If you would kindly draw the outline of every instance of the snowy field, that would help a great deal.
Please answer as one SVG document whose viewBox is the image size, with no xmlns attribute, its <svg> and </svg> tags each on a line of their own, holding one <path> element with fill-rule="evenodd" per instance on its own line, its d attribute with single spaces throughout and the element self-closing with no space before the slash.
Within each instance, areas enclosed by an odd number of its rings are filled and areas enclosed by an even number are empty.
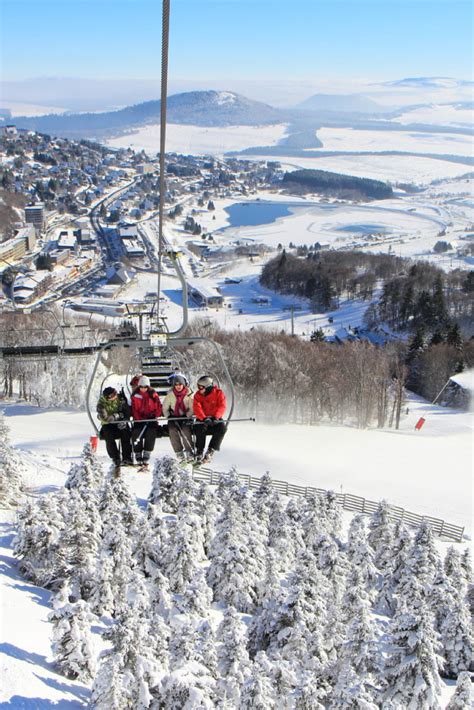
<svg viewBox="0 0 474 710">
<path fill-rule="evenodd" d="M 474 113 L 472 109 L 456 106 L 456 104 L 434 104 L 430 106 L 425 106 L 408 111 L 396 117 L 396 121 L 400 123 L 418 123 L 459 127 L 472 127 L 474 120 Z"/>
<path fill-rule="evenodd" d="M 166 129 L 166 139 L 167 151 L 196 155 L 203 154 L 208 155 L 220 155 L 229 151 L 240 150 L 247 147 L 275 145 L 284 137 L 288 124 L 279 124 L 259 127 L 249 126 L 205 127 L 169 123 Z M 121 137 L 108 140 L 106 144 L 114 148 L 131 147 L 136 150 L 144 150 L 152 155 L 159 152 L 160 138 L 160 125 L 150 125 Z"/>
<path fill-rule="evenodd" d="M 472 136 L 443 133 L 410 132 L 379 130 L 363 130 L 347 128 L 324 128 L 317 130 L 317 135 L 323 144 L 321 150 L 340 151 L 399 151 L 414 153 L 448 154 L 468 157 L 472 156 Z"/>
</svg>

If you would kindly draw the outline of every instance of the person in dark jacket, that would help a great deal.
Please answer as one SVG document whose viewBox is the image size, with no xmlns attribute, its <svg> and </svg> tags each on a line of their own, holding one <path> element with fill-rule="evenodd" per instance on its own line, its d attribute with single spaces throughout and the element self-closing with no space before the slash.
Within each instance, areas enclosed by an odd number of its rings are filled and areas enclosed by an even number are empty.
<svg viewBox="0 0 474 710">
<path fill-rule="evenodd" d="M 226 398 L 224 392 L 215 385 L 212 376 L 204 375 L 197 380 L 197 390 L 193 400 L 193 410 L 197 421 L 195 425 L 196 449 L 196 458 L 198 462 L 207 463 L 211 461 L 215 451 L 220 451 L 220 446 L 227 430 L 226 425 L 223 419 L 226 409 Z M 207 434 L 211 436 L 207 451 L 204 455 Z"/>
<path fill-rule="evenodd" d="M 121 462 L 120 455 L 116 440 L 120 439 L 122 450 L 122 462 L 126 465 L 132 463 L 132 457 L 131 434 L 129 423 L 130 413 L 130 408 L 125 398 L 120 396 L 116 389 L 112 387 L 106 387 L 103 391 L 97 403 L 97 414 L 101 424 L 100 437 L 105 440 L 107 452 L 109 456 L 114 462 L 117 467 Z"/>
<path fill-rule="evenodd" d="M 158 393 L 150 387 L 150 379 L 146 376 L 142 375 L 138 380 L 136 389 L 133 393 L 131 399 L 131 405 L 132 415 L 134 422 L 132 433 L 132 438 L 136 459 L 138 463 L 147 464 L 155 445 L 156 438 L 161 436 L 161 428 L 156 420 L 158 417 L 162 416 L 162 406 Z M 142 421 L 144 420 L 155 420 L 153 421 Z"/>
</svg>

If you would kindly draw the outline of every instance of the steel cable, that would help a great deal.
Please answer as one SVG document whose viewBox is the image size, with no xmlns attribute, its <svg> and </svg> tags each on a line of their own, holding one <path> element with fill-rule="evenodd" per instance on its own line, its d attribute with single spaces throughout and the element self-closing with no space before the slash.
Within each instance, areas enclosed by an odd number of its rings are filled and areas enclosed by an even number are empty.
<svg viewBox="0 0 474 710">
<path fill-rule="evenodd" d="M 157 325 L 159 324 L 160 312 L 161 276 L 162 263 L 163 241 L 164 206 L 165 198 L 165 159 L 166 125 L 167 93 L 168 71 L 169 26 L 170 10 L 170 0 L 163 0 L 162 25 L 162 44 L 161 67 L 161 91 L 160 114 L 160 150 L 159 165 L 160 173 L 159 188 L 160 192 L 159 199 L 159 219 L 158 242 L 158 263 L 157 296 Z"/>
</svg>

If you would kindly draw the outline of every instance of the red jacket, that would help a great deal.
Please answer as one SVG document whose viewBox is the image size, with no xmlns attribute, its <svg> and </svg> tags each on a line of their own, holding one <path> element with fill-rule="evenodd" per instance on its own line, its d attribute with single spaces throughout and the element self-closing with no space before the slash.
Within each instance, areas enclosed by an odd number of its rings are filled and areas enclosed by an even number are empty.
<svg viewBox="0 0 474 710">
<path fill-rule="evenodd" d="M 214 386 L 209 394 L 199 391 L 194 395 L 193 406 L 194 413 L 198 420 L 202 420 L 208 417 L 223 418 L 226 410 L 226 398 L 224 392 L 216 386 Z"/>
<path fill-rule="evenodd" d="M 136 420 L 153 419 L 162 415 L 162 406 L 158 395 L 155 390 L 149 388 L 143 395 L 139 389 L 132 395 L 131 404 L 132 417 Z"/>
</svg>

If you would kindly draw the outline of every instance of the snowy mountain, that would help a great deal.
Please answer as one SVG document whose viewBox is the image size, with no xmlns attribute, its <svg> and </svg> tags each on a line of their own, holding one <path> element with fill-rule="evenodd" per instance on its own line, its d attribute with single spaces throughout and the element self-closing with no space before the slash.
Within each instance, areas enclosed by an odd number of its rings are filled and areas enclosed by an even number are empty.
<svg viewBox="0 0 474 710">
<path fill-rule="evenodd" d="M 469 87 L 474 85 L 474 82 L 470 80 L 462 80 L 446 77 L 411 77 L 392 81 L 384 82 L 380 85 L 390 87 L 432 89 L 439 89 L 465 87 Z"/>
<path fill-rule="evenodd" d="M 236 93 L 223 91 L 194 91 L 169 96 L 167 104 L 167 121 L 172 124 L 190 124 L 198 126 L 218 126 L 241 125 L 257 126 L 283 122 L 288 117 L 288 113 L 265 104 L 248 99 Z M 39 116 L 33 117 L 20 116 L 15 119 L 15 124 L 19 127 L 64 137 L 101 137 L 120 134 L 125 131 L 142 126 L 159 123 L 161 102 L 158 100 L 141 103 L 118 110 L 99 113 L 89 113 Z"/>
</svg>

